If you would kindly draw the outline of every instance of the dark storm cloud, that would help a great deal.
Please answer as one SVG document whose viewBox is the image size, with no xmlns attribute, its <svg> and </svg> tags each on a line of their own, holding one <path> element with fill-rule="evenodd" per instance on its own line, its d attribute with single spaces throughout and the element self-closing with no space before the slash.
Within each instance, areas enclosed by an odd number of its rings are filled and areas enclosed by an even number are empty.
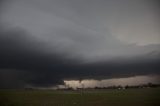
<svg viewBox="0 0 160 106">
<path fill-rule="evenodd" d="M 1 70 L 0 71 L 0 84 L 1 88 L 20 88 L 28 85 L 45 87 L 48 86 L 52 86 L 56 84 L 61 84 L 63 83 L 63 79 L 79 79 L 92 78 L 99 79 L 117 77 L 123 76 L 127 76 L 143 74 L 153 74 L 158 73 L 159 68 L 160 69 L 159 65 L 159 61 L 143 62 L 143 61 L 139 63 L 138 62 L 134 62 L 129 64 L 124 63 L 120 64 L 120 62 L 116 63 L 104 62 L 96 63 L 80 64 L 75 61 L 66 59 L 65 56 L 56 54 L 48 54 L 43 52 L 44 48 L 45 48 L 44 44 L 37 42 L 32 39 L 33 42 L 28 38 L 27 33 L 19 29 L 13 30 L 14 29 L 10 30 L 5 30 L 1 31 L 0 44 L 1 44 L 0 49 L 1 50 L 0 57 L 1 58 L 0 63 Z M 155 52 L 154 52 L 150 54 L 155 54 Z M 10 37 L 13 36 L 15 37 Z"/>
<path fill-rule="evenodd" d="M 0 88 L 22 88 L 29 85 L 44 87 L 63 83 L 63 79 L 99 79 L 117 77 L 133 76 L 134 75 L 159 74 L 160 66 L 160 51 L 159 26 L 158 28 L 159 23 L 152 21 L 157 18 L 158 11 L 154 1 L 151 7 L 147 2 L 135 2 L 133 1 L 129 2 L 122 0 L 123 2 L 108 0 L 110 1 L 102 0 L 98 1 L 68 0 L 56 0 L 52 1 L 48 0 L 39 0 L 29 1 L 17 0 L 13 2 L 7 1 L 2 3 L 0 22 Z M 137 13 L 136 7 L 141 11 Z M 144 3 L 144 8 L 142 5 Z"/>
</svg>

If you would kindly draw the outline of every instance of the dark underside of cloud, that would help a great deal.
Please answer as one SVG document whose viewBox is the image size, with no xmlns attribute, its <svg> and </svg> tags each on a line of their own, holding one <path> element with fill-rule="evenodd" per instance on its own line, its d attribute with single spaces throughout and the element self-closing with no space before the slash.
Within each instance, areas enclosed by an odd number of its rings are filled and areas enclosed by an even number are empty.
<svg viewBox="0 0 160 106">
<path fill-rule="evenodd" d="M 26 33 L 14 30 L 15 31 L 1 31 L 0 42 L 0 88 L 22 88 L 28 85 L 40 87 L 47 87 L 52 86 L 58 84 L 62 84 L 64 79 L 79 79 L 77 80 L 86 79 L 103 79 L 117 77 L 123 77 L 137 75 L 155 74 L 159 74 L 160 67 L 159 62 L 160 64 L 160 59 L 156 59 L 151 61 L 144 61 L 128 62 L 126 61 L 122 63 L 118 62 L 103 62 L 85 63 L 87 64 L 80 63 L 76 61 L 67 59 L 65 58 L 65 54 L 61 55 L 56 54 L 49 54 L 42 52 L 45 47 L 44 45 L 38 42 L 31 42 L 31 40 L 26 40 L 29 39 L 26 35 Z M 9 36 L 11 35 L 15 37 L 13 37 Z M 120 61 L 122 60 L 118 60 L 116 61 Z"/>
<path fill-rule="evenodd" d="M 160 74 L 160 51 L 159 12 L 159 1 L 156 0 L 152 2 L 148 0 L 131 0 L 133 1 L 125 0 L 58 0 L 35 0 L 31 1 L 23 0 L 17 0 L 13 1 L 5 0 L 1 0 L 0 3 L 0 88 L 23 88 L 27 86 L 42 87 L 48 87 L 64 83 L 63 80 L 72 79 L 82 80 L 83 79 L 102 79 L 133 76 L 138 75 Z"/>
</svg>

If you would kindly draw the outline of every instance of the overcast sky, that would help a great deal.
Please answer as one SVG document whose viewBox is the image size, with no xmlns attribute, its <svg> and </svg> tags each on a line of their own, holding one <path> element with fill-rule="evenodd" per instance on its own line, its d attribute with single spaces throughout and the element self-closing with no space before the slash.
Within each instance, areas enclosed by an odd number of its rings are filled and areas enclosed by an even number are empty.
<svg viewBox="0 0 160 106">
<path fill-rule="evenodd" d="M 38 86 L 48 86 L 56 84 L 63 83 L 63 79 L 100 78 L 106 78 L 137 75 L 158 74 L 160 69 L 159 65 L 160 61 L 160 9 L 158 0 L 12 0 L 2 0 L 0 3 L 0 74 L 0 87 L 22 87 L 27 84 Z"/>
</svg>

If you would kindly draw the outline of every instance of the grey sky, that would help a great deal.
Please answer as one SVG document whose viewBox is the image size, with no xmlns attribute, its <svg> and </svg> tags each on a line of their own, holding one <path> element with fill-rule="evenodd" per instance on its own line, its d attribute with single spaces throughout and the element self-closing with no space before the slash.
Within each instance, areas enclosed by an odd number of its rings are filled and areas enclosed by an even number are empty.
<svg viewBox="0 0 160 106">
<path fill-rule="evenodd" d="M 47 52 L 52 52 L 63 53 L 67 54 L 65 58 L 75 58 L 79 57 L 85 61 L 97 61 L 106 60 L 119 57 L 131 57 L 140 56 L 148 53 L 154 51 L 159 51 L 159 46 L 157 47 L 160 43 L 159 10 L 158 6 L 156 6 L 157 1 L 143 0 L 130 0 L 132 1 L 124 0 L 88 0 L 37 0 L 30 1 L 22 0 L 16 0 L 14 1 L 6 1 L 3 10 L 1 14 L 1 23 L 5 23 L 4 27 L 9 28 L 21 28 L 29 33 L 28 37 L 29 36 L 34 36 L 38 42 L 42 42 L 47 45 L 50 50 L 45 51 Z M 153 48 L 151 47 L 145 47 L 153 44 L 157 46 Z"/>
<path fill-rule="evenodd" d="M 63 79 L 103 79 L 139 75 L 158 74 L 160 69 L 160 22 L 159 24 L 160 15 L 159 0 L 2 0 L 0 3 L 0 77 L 0 87 L 16 87 L 24 87 L 25 85 L 42 86 L 51 86 L 57 84 L 63 84 Z"/>
</svg>

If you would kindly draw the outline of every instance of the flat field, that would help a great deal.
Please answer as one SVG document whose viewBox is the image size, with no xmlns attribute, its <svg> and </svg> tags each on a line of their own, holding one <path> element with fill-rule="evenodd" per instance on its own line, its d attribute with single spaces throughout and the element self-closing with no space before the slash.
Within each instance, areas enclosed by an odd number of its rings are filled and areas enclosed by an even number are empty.
<svg viewBox="0 0 160 106">
<path fill-rule="evenodd" d="M 144 88 L 142 89 L 136 89 L 116 90 L 94 90 L 74 91 L 63 91 L 45 90 L 0 90 L 0 106 L 160 106 L 160 88 Z"/>
</svg>

